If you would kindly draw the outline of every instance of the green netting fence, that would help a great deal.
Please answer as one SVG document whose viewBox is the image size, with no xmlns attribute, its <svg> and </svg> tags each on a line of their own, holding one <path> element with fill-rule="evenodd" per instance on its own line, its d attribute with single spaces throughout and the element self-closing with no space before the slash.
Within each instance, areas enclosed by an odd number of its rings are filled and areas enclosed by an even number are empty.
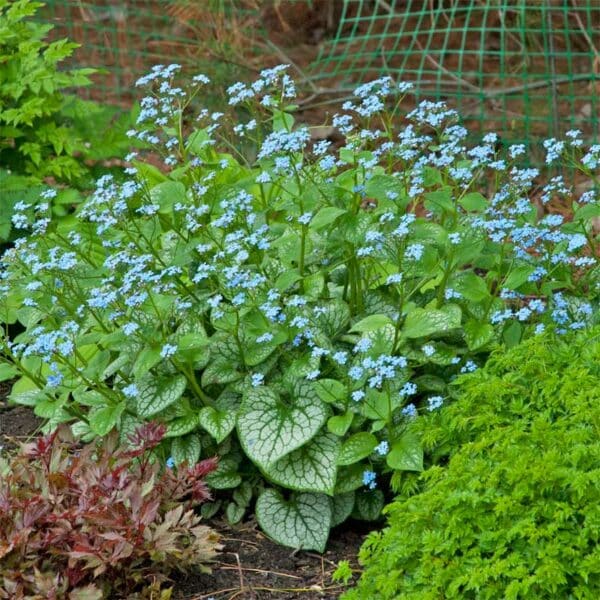
<svg viewBox="0 0 600 600">
<path fill-rule="evenodd" d="M 415 83 L 414 101 L 421 99 L 445 100 L 456 108 L 474 131 L 495 130 L 507 141 L 531 142 L 575 128 L 582 129 L 591 142 L 600 138 L 600 0 L 268 0 L 47 0 L 44 16 L 55 24 L 55 36 L 67 36 L 83 45 L 76 57 L 80 64 L 103 67 L 107 74 L 100 76 L 90 94 L 98 99 L 127 106 L 135 96 L 133 82 L 156 63 L 179 62 L 197 71 L 208 71 L 217 81 L 244 74 L 246 56 L 264 56 L 265 64 L 286 56 L 302 57 L 298 50 L 263 42 L 270 34 L 265 11 L 270 10 L 284 26 L 289 13 L 296 18 L 321 12 L 330 29 L 307 49 L 308 63 L 301 66 L 301 76 L 316 105 L 334 101 L 358 83 L 384 74 Z M 223 60 L 215 60 L 215 44 Z"/>
</svg>

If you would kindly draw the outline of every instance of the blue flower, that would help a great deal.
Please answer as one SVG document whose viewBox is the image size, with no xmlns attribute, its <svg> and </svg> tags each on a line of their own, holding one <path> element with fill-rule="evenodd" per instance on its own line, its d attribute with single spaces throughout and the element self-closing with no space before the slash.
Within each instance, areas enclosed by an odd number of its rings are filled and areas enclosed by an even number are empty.
<svg viewBox="0 0 600 600">
<path fill-rule="evenodd" d="M 251 383 L 253 387 L 257 387 L 263 384 L 264 382 L 264 374 L 260 373 L 253 373 L 251 377 Z"/>
<path fill-rule="evenodd" d="M 382 441 L 375 447 L 374 451 L 378 454 L 382 456 L 385 456 L 389 451 L 389 444 L 386 440 Z"/>
<path fill-rule="evenodd" d="M 163 358 L 169 358 L 175 354 L 177 350 L 177 345 L 166 343 L 162 348 L 160 355 Z"/>
<path fill-rule="evenodd" d="M 427 408 L 430 412 L 435 410 L 441 407 L 445 399 L 441 396 L 433 396 L 428 399 L 428 404 Z"/>
<path fill-rule="evenodd" d="M 367 469 L 363 474 L 363 484 L 367 487 L 372 490 L 377 487 L 376 478 L 376 473 Z"/>
<path fill-rule="evenodd" d="M 165 464 L 168 469 L 173 469 L 175 466 L 175 461 L 173 457 L 168 457 Z"/>
</svg>

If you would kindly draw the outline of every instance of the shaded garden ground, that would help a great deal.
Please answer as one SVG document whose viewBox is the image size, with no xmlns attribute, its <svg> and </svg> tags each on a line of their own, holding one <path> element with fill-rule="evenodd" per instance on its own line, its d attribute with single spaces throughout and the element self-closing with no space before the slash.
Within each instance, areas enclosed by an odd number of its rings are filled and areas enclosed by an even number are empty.
<svg viewBox="0 0 600 600">
<path fill-rule="evenodd" d="M 273 543 L 260 532 L 255 522 L 251 521 L 233 527 L 222 521 L 207 522 L 221 534 L 224 547 L 210 574 L 194 574 L 175 576 L 173 600 L 260 600 L 269 598 L 287 600 L 308 600 L 319 599 L 332 600 L 338 598 L 345 586 L 332 582 L 331 576 L 340 560 L 347 560 L 356 568 L 356 557 L 361 544 L 372 525 L 358 523 L 350 521 L 332 531 L 327 551 L 322 555 L 305 551 L 297 552 Z M 10 389 L 9 385 L 0 382 L 0 446 L 6 449 L 31 437 L 42 423 L 29 408 L 21 406 L 7 406 L 5 398 Z"/>
</svg>

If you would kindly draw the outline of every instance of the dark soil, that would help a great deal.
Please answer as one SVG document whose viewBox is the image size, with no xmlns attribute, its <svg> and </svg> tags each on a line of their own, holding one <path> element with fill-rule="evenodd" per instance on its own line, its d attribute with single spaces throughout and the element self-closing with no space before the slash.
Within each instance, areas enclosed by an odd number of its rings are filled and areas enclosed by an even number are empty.
<svg viewBox="0 0 600 600">
<path fill-rule="evenodd" d="M 357 568 L 356 561 L 357 553 L 367 532 L 363 524 L 347 523 L 333 531 L 324 555 L 308 552 L 295 552 L 291 549 L 274 544 L 262 534 L 254 523 L 250 522 L 233 528 L 224 523 L 211 523 L 223 536 L 224 549 L 212 570 L 212 574 L 198 574 L 176 579 L 174 600 L 260 600 L 265 599 L 298 600 L 337 599 L 347 586 L 333 582 L 331 577 L 340 560 L 348 560 L 353 568 Z"/>
<path fill-rule="evenodd" d="M 213 566 L 211 574 L 188 574 L 175 577 L 173 600 L 259 600 L 269 598 L 285 600 L 336 600 L 346 587 L 332 581 L 331 576 L 340 560 L 349 560 L 353 569 L 357 568 L 356 557 L 361 544 L 368 531 L 364 524 L 349 522 L 333 531 L 326 551 L 323 555 L 309 552 L 295 552 L 291 549 L 274 544 L 260 532 L 254 522 L 244 523 L 233 527 L 221 521 L 206 522 L 221 534 L 224 548 Z M 5 400 L 10 389 L 9 385 L 0 382 L 0 447 L 11 448 L 35 435 L 42 422 L 28 407 L 8 407 Z"/>
<path fill-rule="evenodd" d="M 6 400 L 11 388 L 11 382 L 0 382 L 0 448 L 11 448 L 15 447 L 17 443 L 27 441 L 27 439 L 36 433 L 42 422 L 39 418 L 35 416 L 31 410 L 26 407 L 21 406 L 9 407 Z"/>
</svg>

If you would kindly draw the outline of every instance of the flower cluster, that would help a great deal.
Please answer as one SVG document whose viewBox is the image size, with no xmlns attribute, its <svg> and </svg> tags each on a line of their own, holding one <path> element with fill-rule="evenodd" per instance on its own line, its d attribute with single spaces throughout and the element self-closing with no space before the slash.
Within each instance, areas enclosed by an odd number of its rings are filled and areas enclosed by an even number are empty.
<svg viewBox="0 0 600 600">
<path fill-rule="evenodd" d="M 191 118 L 191 101 L 208 79 L 198 75 L 187 88 L 173 83 L 178 66 L 158 67 L 137 83 L 150 89 L 132 137 L 162 148 L 168 172 L 163 173 L 136 159 L 125 183 L 104 176 L 69 227 L 50 222 L 25 204 L 19 205 L 14 224 L 32 231 L 2 258 L 3 319 L 9 324 L 18 320 L 26 330 L 16 340 L 5 339 L 3 355 L 23 375 L 14 399 L 39 404 L 51 423 L 76 419 L 83 435 L 102 435 L 112 427 L 127 428 L 152 416 L 168 424 L 167 453 L 172 467 L 210 452 L 230 454 L 226 487 L 238 486 L 249 469 L 239 465 L 243 455 L 269 483 L 320 497 L 341 493 L 376 495 L 376 473 L 419 468 L 412 426 L 419 413 L 438 410 L 452 395 L 450 385 L 457 375 L 476 369 L 497 343 L 513 344 L 548 327 L 561 331 L 580 328 L 594 318 L 599 289 L 597 236 L 591 224 L 599 199 L 588 191 L 580 198 L 558 177 L 544 187 L 544 204 L 559 196 L 572 202 L 572 219 L 550 214 L 539 217 L 530 197 L 540 172 L 516 164 L 523 148 L 513 147 L 501 157 L 493 134 L 486 135 L 481 144 L 470 149 L 455 112 L 440 103 L 424 102 L 407 115 L 407 124 L 399 131 L 388 105 L 409 90 L 386 77 L 357 88 L 356 97 L 334 121 L 348 142 L 336 151 L 323 142 L 310 148 L 310 130 L 295 124 L 288 105 L 296 91 L 284 67 L 265 70 L 253 84 L 236 84 L 228 90 L 230 105 L 257 109 L 250 120 L 233 128 L 234 140 L 224 143 L 223 114 L 203 111 Z M 546 145 L 551 158 L 566 151 L 578 152 L 583 169 L 591 169 L 593 150 L 553 140 Z M 239 143 L 254 144 L 251 159 L 237 158 L 225 151 Z M 483 179 L 500 182 L 487 198 L 480 192 Z M 200 125 L 188 134 L 182 124 L 191 120 Z"/>
</svg>

